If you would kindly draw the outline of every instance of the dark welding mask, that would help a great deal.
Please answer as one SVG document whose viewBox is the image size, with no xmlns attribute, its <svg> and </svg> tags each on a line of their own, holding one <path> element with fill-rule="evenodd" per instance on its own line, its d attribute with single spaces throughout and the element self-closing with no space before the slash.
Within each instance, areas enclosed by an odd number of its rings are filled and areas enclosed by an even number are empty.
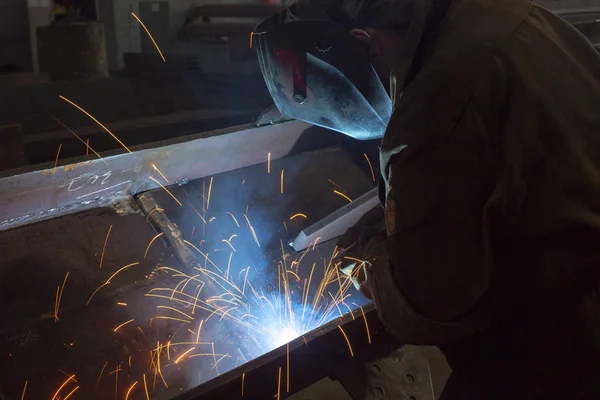
<svg viewBox="0 0 600 400">
<path fill-rule="evenodd" d="M 370 62 L 368 50 L 357 41 L 346 27 L 330 21 L 300 20 L 290 21 L 283 12 L 273 16 L 258 25 L 252 38 L 256 48 L 261 69 L 270 94 L 281 113 L 290 117 L 337 131 L 358 139 L 375 139 L 383 136 L 392 112 L 392 102 Z"/>
</svg>

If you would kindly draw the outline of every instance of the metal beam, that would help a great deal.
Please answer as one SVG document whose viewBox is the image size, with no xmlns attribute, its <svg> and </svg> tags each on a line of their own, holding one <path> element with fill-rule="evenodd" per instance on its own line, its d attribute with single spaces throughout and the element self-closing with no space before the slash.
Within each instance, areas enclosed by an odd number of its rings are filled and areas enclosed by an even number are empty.
<svg viewBox="0 0 600 400">
<path fill-rule="evenodd" d="M 21 225 L 100 206 L 108 205 L 123 199 L 131 200 L 131 195 L 160 186 L 151 177 L 164 184 L 168 184 L 161 174 L 172 183 L 204 177 L 268 161 L 266 153 L 271 153 L 272 160 L 286 156 L 292 149 L 304 131 L 312 125 L 293 120 L 279 124 L 256 127 L 251 124 L 233 127 L 145 145 L 133 147 L 130 153 L 123 150 L 107 152 L 101 160 L 95 155 L 64 160 L 56 167 L 49 163 L 22 169 L 3 172 L 0 177 L 0 231 Z"/>
<path fill-rule="evenodd" d="M 295 251 L 299 251 L 304 250 L 315 242 L 318 238 L 322 242 L 341 236 L 347 229 L 351 227 L 367 212 L 379 204 L 378 190 L 376 187 L 355 200 L 300 232 L 296 238 L 291 244 Z"/>
</svg>

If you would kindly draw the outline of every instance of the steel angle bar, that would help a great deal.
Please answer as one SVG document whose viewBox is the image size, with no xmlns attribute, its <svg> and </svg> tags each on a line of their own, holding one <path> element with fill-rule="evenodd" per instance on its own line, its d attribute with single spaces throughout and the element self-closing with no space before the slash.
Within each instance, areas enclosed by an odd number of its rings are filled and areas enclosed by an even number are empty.
<svg viewBox="0 0 600 400">
<path fill-rule="evenodd" d="M 253 123 L 135 147 L 129 153 L 123 150 L 108 152 L 100 159 L 95 155 L 64 160 L 57 166 L 48 164 L 3 172 L 0 176 L 0 230 L 113 203 L 121 199 L 130 199 L 133 194 L 159 187 L 158 182 L 164 178 L 172 183 L 195 179 L 268 161 L 267 152 L 275 160 L 288 154 L 304 131 L 311 125 L 296 120 L 256 128 Z"/>
</svg>

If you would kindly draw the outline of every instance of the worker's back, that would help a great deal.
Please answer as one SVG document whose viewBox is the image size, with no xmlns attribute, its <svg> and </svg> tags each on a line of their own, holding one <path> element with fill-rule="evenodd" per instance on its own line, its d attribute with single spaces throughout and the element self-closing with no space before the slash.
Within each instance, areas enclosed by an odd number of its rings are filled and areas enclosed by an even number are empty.
<svg viewBox="0 0 600 400">
<path fill-rule="evenodd" d="M 427 102 L 419 96 L 453 65 L 465 70 L 447 76 L 472 76 L 473 86 L 464 91 L 470 96 L 468 108 L 459 110 L 445 109 L 436 114 L 441 126 L 455 114 L 463 113 L 453 134 L 473 148 L 485 147 L 485 157 L 496 183 L 481 189 L 487 197 L 480 230 L 491 245 L 485 248 L 489 260 L 489 286 L 485 297 L 491 308 L 491 325 L 486 331 L 461 343 L 443 348 L 455 372 L 447 394 L 453 399 L 514 398 L 534 399 L 543 398 L 600 399 L 600 379 L 597 372 L 600 337 L 600 303 L 595 295 L 600 274 L 600 57 L 591 44 L 571 26 L 551 13 L 524 0 L 455 0 L 435 38 L 431 41 L 421 70 L 397 102 Z M 417 136 L 393 139 L 387 132 L 383 144 L 383 157 L 394 152 L 399 143 L 420 142 L 418 135 L 434 136 L 435 124 L 419 121 L 414 115 L 414 122 L 404 123 Z M 428 135 L 420 129 L 425 123 L 432 133 Z M 440 90 L 439 97 L 453 96 Z M 423 111 L 435 116 L 436 110 Z"/>
</svg>

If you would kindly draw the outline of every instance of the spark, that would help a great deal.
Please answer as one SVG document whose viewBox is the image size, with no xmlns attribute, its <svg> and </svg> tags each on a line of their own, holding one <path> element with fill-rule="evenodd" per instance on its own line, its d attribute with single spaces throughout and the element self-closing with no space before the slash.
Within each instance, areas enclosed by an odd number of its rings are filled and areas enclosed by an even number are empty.
<svg viewBox="0 0 600 400">
<path fill-rule="evenodd" d="M 64 279 L 62 286 L 60 287 L 60 291 L 58 295 L 55 307 L 55 322 L 57 322 L 59 320 L 58 315 L 63 292 L 67 279 L 69 275 L 69 272 L 67 272 Z"/>
<path fill-rule="evenodd" d="M 276 396 L 277 400 L 280 400 L 281 382 L 281 367 L 279 367 L 278 372 L 278 385 L 277 394 Z"/>
<path fill-rule="evenodd" d="M 289 393 L 290 391 L 290 358 L 289 345 L 289 341 L 286 345 L 286 392 Z"/>
<path fill-rule="evenodd" d="M 254 229 L 249 220 L 247 216 L 247 214 L 243 214 L 247 222 L 252 234 L 254 239 L 257 244 L 258 247 L 260 247 L 260 244 Z"/>
<path fill-rule="evenodd" d="M 78 135 L 67 126 L 64 123 L 53 116 L 51 116 L 55 121 L 61 125 L 71 133 L 80 141 L 85 145 L 86 145 L 86 155 L 88 155 L 90 150 L 101 160 L 107 165 L 109 164 L 100 155 L 100 154 L 95 151 L 89 144 L 89 138 L 85 141 Z"/>
<path fill-rule="evenodd" d="M 366 159 L 368 163 L 372 177 L 372 178 L 374 182 L 376 181 L 374 171 L 371 163 L 366 153 L 365 152 L 364 156 Z"/>
<path fill-rule="evenodd" d="M 314 242 L 312 248 L 314 250 L 317 244 L 317 243 L 321 238 L 322 237 L 317 237 Z"/>
<path fill-rule="evenodd" d="M 55 160 L 54 168 L 58 167 L 57 166 L 58 161 L 60 152 L 62 147 L 62 143 L 60 143 L 58 149 Z"/>
<path fill-rule="evenodd" d="M 165 176 L 153 162 L 152 166 L 155 171 L 158 172 L 161 177 L 168 183 L 170 183 L 168 179 Z"/>
<path fill-rule="evenodd" d="M 248 265 L 248 268 L 247 268 L 245 277 L 242 290 L 242 293 L 245 294 L 245 288 L 246 284 L 249 271 L 250 267 Z"/>
<path fill-rule="evenodd" d="M 177 318 L 164 316 L 158 316 L 150 319 L 150 321 L 152 321 L 156 319 L 162 319 L 173 320 L 183 322 L 190 323 L 190 321 Z"/>
<path fill-rule="evenodd" d="M 284 192 L 284 172 L 283 168 L 281 172 L 280 183 L 280 189 L 282 195 Z"/>
<path fill-rule="evenodd" d="M 211 219 L 210 217 L 209 223 L 214 222 L 212 221 L 216 220 L 216 217 L 212 217 Z"/>
<path fill-rule="evenodd" d="M 296 214 L 290 217 L 290 220 L 292 220 L 296 218 L 301 217 L 305 219 L 308 217 L 305 214 L 299 213 L 297 214 Z"/>
<path fill-rule="evenodd" d="M 28 383 L 28 382 L 26 379 L 22 393 L 21 400 L 23 400 L 25 396 L 26 391 Z"/>
<path fill-rule="evenodd" d="M 290 270 L 286 270 L 286 272 L 293 275 L 297 280 L 297 281 L 301 281 L 300 277 L 297 274 Z"/>
<path fill-rule="evenodd" d="M 125 397 L 125 400 L 128 400 L 130 394 L 134 387 L 137 385 L 138 381 L 137 381 L 133 383 L 128 390 Z"/>
<path fill-rule="evenodd" d="M 138 21 L 149 37 L 157 50 L 162 60 L 166 63 L 166 60 L 161 51 L 158 45 L 154 39 L 150 32 L 141 20 L 136 14 L 132 12 L 131 15 Z"/>
<path fill-rule="evenodd" d="M 131 150 L 115 135 L 99 121 L 89 113 L 81 107 L 75 103 L 65 97 L 61 95 L 58 97 L 72 105 L 81 111 L 85 114 L 100 126 L 108 133 L 124 148 L 131 154 Z"/>
<path fill-rule="evenodd" d="M 139 262 L 134 262 L 123 267 L 118 270 L 112 275 L 108 279 L 106 282 L 106 284 L 110 283 L 113 278 L 118 274 L 124 270 L 131 267 L 139 264 Z"/>
<path fill-rule="evenodd" d="M 67 394 L 63 400 L 67 400 L 72 394 L 80 388 L 80 386 L 75 387 L 69 394 Z"/>
<path fill-rule="evenodd" d="M 129 320 L 121 324 L 115 328 L 114 328 L 113 332 L 115 332 L 122 327 L 134 321 L 134 319 L 130 319 L 132 320 Z"/>
<path fill-rule="evenodd" d="M 152 238 L 147 247 L 144 255 L 144 259 L 146 259 L 148 253 L 150 248 L 154 241 L 160 237 L 164 234 L 164 232 L 160 232 L 162 233 L 159 233 Z"/>
<path fill-rule="evenodd" d="M 108 240 L 110 234 L 112 229 L 113 225 L 111 224 L 107 233 L 104 244 L 101 256 L 99 268 L 101 269 L 103 264 L 104 256 Z"/>
<path fill-rule="evenodd" d="M 351 203 L 352 203 L 352 199 L 351 199 L 346 195 L 341 192 L 340 192 L 336 190 L 334 190 L 334 194 L 335 193 L 343 197 Z"/>
<path fill-rule="evenodd" d="M 86 303 L 88 306 L 92 299 L 99 290 L 105 286 L 106 286 L 111 282 L 106 282 L 103 284 L 94 291 Z"/>
<path fill-rule="evenodd" d="M 237 220 L 233 214 L 229 212 L 226 213 L 229 214 L 232 218 L 237 226 L 237 227 L 241 227 L 240 226 Z"/>
<path fill-rule="evenodd" d="M 233 251 L 233 252 L 237 252 L 236 251 L 234 247 L 230 242 L 229 240 L 223 239 L 221 241 L 227 244 Z"/>
<path fill-rule="evenodd" d="M 367 320 L 366 315 L 362 306 L 358 305 L 355 303 L 352 304 L 360 308 L 365 324 L 367 335 L 369 345 L 370 343 L 371 345 L 371 337 L 369 327 Z"/>
<path fill-rule="evenodd" d="M 243 373 L 242 376 L 241 393 L 241 397 L 244 397 L 244 393 L 245 379 L 245 373 Z"/>
<path fill-rule="evenodd" d="M 205 219 L 196 209 L 193 205 L 189 204 L 196 213 L 200 218 L 203 222 L 205 224 L 207 223 Z"/>
<path fill-rule="evenodd" d="M 132 356 L 129 356 L 128 361 L 129 368 L 131 371 L 131 362 Z"/>
<path fill-rule="evenodd" d="M 198 328 L 198 332 L 196 338 L 196 344 L 200 343 L 199 342 L 200 334 L 204 320 L 201 320 Z"/>
<path fill-rule="evenodd" d="M 347 343 L 350 353 L 352 357 L 354 356 L 352 348 L 350 344 L 350 342 L 346 334 L 342 328 L 342 327 L 338 325 L 338 327 L 342 333 Z"/>
<path fill-rule="evenodd" d="M 285 229 L 286 233 L 289 233 L 286 222 L 284 221 L 283 220 L 283 225 Z"/>
<path fill-rule="evenodd" d="M 52 400 L 55 400 L 60 391 L 66 386 L 68 382 L 74 379 L 75 375 L 72 375 L 66 379 L 63 383 L 57 390 L 52 398 Z"/>
<path fill-rule="evenodd" d="M 161 305 L 162 306 L 157 306 L 157 308 L 164 309 L 168 309 L 174 311 L 175 311 L 190 319 L 191 320 L 193 320 L 193 317 L 175 308 L 167 306 L 163 306 Z"/>
<path fill-rule="evenodd" d="M 150 400 L 148 389 L 147 387 L 146 376 L 147 375 L 143 374 L 143 379 L 145 392 L 146 396 L 146 400 Z"/>
<path fill-rule="evenodd" d="M 170 362 L 171 357 L 170 356 L 170 354 L 171 341 L 170 339 L 167 343 L 167 357 Z"/>
<path fill-rule="evenodd" d="M 208 210 L 209 208 L 211 196 L 211 193 L 213 181 L 213 177 L 211 177 L 209 185 L 207 200 L 207 204 L 206 209 Z"/>
<path fill-rule="evenodd" d="M 271 171 L 271 154 L 269 151 L 268 155 L 267 172 L 269 175 Z"/>
<path fill-rule="evenodd" d="M 229 278 L 230 266 L 231 262 L 234 252 L 231 252 L 228 261 L 227 268 L 225 274 L 225 279 L 228 280 Z"/>
<path fill-rule="evenodd" d="M 151 215 L 156 211 L 164 211 L 164 209 L 159 207 L 154 207 L 156 208 L 152 209 L 146 218 L 146 221 L 148 221 Z"/>
<path fill-rule="evenodd" d="M 154 178 L 155 177 L 150 176 L 149 178 L 155 182 L 172 197 L 180 206 L 184 206 L 183 205 L 167 188 L 164 185 Z"/>
<path fill-rule="evenodd" d="M 216 357 L 214 347 L 214 342 L 212 342 L 211 345 L 213 358 L 214 364 L 214 368 L 216 368 L 217 372 L 217 374 L 219 374 L 218 370 L 217 365 Z M 211 371 L 212 373 L 212 370 Z"/>
<path fill-rule="evenodd" d="M 253 46 L 253 38 L 254 32 L 251 32 L 250 34 L 250 38 L 249 46 L 252 50 Z"/>
<path fill-rule="evenodd" d="M 177 364 L 188 354 L 195 349 L 195 346 L 194 346 L 182 354 L 175 362 L 175 364 Z"/>
<path fill-rule="evenodd" d="M 119 302 L 118 301 L 117 305 L 122 306 L 127 306 L 127 303 Z"/>
<path fill-rule="evenodd" d="M 98 387 L 100 380 L 105 369 L 108 363 L 108 361 L 106 361 L 102 368 L 97 380 L 96 388 Z"/>
</svg>

